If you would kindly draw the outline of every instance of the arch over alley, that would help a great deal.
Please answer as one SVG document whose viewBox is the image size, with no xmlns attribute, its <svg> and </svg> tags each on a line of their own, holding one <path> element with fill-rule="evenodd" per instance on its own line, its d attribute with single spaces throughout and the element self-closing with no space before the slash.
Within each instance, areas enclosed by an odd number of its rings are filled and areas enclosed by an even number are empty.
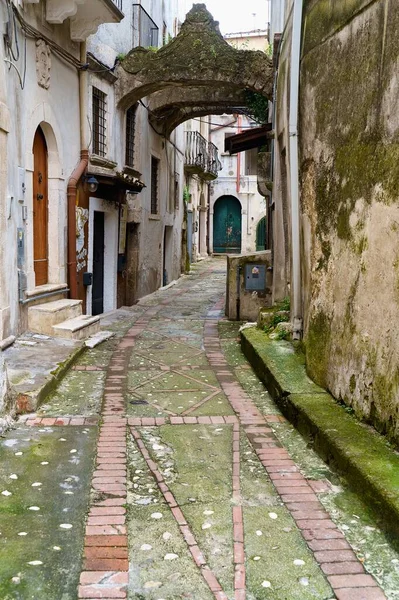
<svg viewBox="0 0 399 600">
<path fill-rule="evenodd" d="M 139 47 L 132 50 L 118 67 L 118 102 L 120 107 L 127 108 L 147 96 L 151 96 L 148 107 L 154 127 L 165 135 L 169 135 L 176 126 L 189 119 L 200 116 L 236 112 L 246 106 L 246 91 L 258 92 L 268 98 L 272 99 L 273 79 L 272 60 L 262 51 L 238 50 L 227 43 L 220 32 L 218 24 L 206 8 L 205 4 L 194 4 L 181 28 L 180 33 L 170 43 L 156 51 Z"/>
</svg>

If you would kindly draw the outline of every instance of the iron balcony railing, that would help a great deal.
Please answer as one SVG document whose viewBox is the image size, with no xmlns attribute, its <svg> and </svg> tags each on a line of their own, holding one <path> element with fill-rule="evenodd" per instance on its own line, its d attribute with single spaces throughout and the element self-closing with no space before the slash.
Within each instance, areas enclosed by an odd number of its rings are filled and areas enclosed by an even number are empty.
<svg viewBox="0 0 399 600">
<path fill-rule="evenodd" d="M 113 2 L 122 13 L 122 8 L 123 0 L 113 0 Z"/>
<path fill-rule="evenodd" d="M 156 24 L 151 18 L 150 16 L 140 4 L 133 4 L 132 29 L 133 27 L 133 47 L 137 47 L 140 46 L 146 48 L 153 47 L 158 48 L 159 29 Z"/>
<path fill-rule="evenodd" d="M 208 164 L 207 142 L 203 136 L 198 132 L 188 131 L 186 134 L 185 168 L 188 172 L 201 174 L 205 172 Z"/>
<path fill-rule="evenodd" d="M 212 142 L 208 142 L 207 155 L 207 164 L 205 176 L 206 179 L 216 179 L 218 176 L 218 172 L 222 169 L 222 165 L 219 159 L 218 148 Z"/>
</svg>

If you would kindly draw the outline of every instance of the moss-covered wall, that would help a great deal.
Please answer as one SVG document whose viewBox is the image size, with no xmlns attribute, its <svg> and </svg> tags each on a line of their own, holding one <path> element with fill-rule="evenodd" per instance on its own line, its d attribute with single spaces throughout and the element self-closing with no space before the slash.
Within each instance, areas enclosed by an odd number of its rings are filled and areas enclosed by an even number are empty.
<svg viewBox="0 0 399 600">
<path fill-rule="evenodd" d="M 301 73 L 300 119 L 303 246 L 304 254 L 305 341 L 309 374 L 319 383 L 392 438 L 399 439 L 399 278 L 399 13 L 396 0 L 309 0 L 305 3 L 303 51 Z"/>
</svg>

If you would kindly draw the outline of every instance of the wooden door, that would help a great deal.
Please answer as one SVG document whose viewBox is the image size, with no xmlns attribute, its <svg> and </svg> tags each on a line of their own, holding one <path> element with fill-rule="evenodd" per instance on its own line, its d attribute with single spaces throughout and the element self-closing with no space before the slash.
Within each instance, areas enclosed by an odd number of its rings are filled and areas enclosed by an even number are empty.
<svg viewBox="0 0 399 600">
<path fill-rule="evenodd" d="M 241 253 L 241 205 L 238 199 L 232 196 L 225 196 L 218 199 L 215 204 L 214 213 L 214 238 L 213 249 L 214 253 Z"/>
<path fill-rule="evenodd" d="M 38 286 L 48 283 L 48 170 L 47 147 L 44 135 L 40 127 L 36 130 L 33 146 L 34 163 L 33 184 L 33 225 L 35 285 Z"/>
<path fill-rule="evenodd" d="M 104 312 L 104 212 L 95 211 L 94 213 L 93 234 L 93 273 L 92 296 L 92 315 L 97 315 Z"/>
</svg>

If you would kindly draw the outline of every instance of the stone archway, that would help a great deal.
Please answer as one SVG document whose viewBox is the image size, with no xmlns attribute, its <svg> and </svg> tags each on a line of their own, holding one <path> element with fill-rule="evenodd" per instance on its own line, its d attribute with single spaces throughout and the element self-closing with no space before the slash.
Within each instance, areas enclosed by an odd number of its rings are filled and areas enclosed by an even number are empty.
<svg viewBox="0 0 399 600">
<path fill-rule="evenodd" d="M 187 16 L 179 34 L 169 43 L 155 52 L 141 47 L 132 50 L 118 67 L 117 99 L 120 107 L 126 109 L 144 97 L 149 97 L 149 109 L 153 126 L 163 135 L 168 135 L 177 125 L 196 116 L 237 112 L 246 105 L 245 90 L 260 93 L 271 100 L 273 85 L 273 68 L 271 59 L 262 51 L 236 50 L 226 42 L 220 32 L 218 24 L 203 4 L 194 4 Z"/>
</svg>

